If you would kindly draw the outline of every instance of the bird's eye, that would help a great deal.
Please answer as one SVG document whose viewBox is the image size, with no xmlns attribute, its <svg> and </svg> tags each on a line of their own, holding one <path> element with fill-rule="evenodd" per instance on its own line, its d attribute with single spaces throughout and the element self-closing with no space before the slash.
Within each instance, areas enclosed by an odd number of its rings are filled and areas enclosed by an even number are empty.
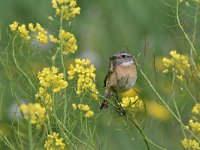
<svg viewBox="0 0 200 150">
<path fill-rule="evenodd" d="M 123 55 L 122 54 L 122 58 L 125 58 L 127 56 Z"/>
</svg>

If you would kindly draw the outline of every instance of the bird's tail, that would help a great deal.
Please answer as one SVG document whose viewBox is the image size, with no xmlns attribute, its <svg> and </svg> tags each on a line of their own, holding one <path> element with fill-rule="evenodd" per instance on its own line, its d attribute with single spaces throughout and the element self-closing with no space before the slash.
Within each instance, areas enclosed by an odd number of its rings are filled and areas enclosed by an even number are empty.
<svg viewBox="0 0 200 150">
<path fill-rule="evenodd" d="M 110 93 L 111 93 L 108 87 L 105 91 L 105 97 L 100 107 L 100 110 L 105 109 L 109 108 L 108 107 L 108 98 L 110 97 Z"/>
<path fill-rule="evenodd" d="M 108 107 L 108 100 L 106 100 L 104 99 L 100 107 L 100 110 L 105 109 L 109 108 Z"/>
</svg>

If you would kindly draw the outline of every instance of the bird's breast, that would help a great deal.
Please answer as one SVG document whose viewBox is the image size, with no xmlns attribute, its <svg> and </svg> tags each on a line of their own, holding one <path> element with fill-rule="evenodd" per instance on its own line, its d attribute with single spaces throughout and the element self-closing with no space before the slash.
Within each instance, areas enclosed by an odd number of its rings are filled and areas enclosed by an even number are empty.
<svg viewBox="0 0 200 150">
<path fill-rule="evenodd" d="M 123 92 L 129 90 L 131 88 L 132 88 L 136 81 L 137 77 L 137 73 L 135 65 L 131 65 L 129 66 L 117 66 L 113 68 L 113 73 L 112 73 L 108 82 L 109 85 L 114 91 L 119 92 Z"/>
</svg>

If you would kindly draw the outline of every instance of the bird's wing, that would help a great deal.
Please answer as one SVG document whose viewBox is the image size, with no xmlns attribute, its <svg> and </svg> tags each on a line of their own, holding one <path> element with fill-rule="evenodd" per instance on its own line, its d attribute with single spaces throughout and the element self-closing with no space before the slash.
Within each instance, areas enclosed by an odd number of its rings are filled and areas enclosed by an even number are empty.
<svg viewBox="0 0 200 150">
<path fill-rule="evenodd" d="M 110 76 L 113 72 L 113 60 L 110 60 L 109 69 L 109 70 L 104 79 L 104 87 L 106 87 L 107 80 L 108 80 Z"/>
<path fill-rule="evenodd" d="M 107 81 L 112 73 L 114 71 L 109 71 L 106 75 L 104 79 L 104 87 L 106 87 Z"/>
</svg>

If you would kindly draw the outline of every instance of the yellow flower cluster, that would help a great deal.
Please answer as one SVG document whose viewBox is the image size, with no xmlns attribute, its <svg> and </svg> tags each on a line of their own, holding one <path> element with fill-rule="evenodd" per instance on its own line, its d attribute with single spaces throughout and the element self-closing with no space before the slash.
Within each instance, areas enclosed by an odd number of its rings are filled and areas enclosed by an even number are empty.
<svg viewBox="0 0 200 150">
<path fill-rule="evenodd" d="M 134 97 L 124 97 L 122 98 L 122 102 L 120 103 L 123 108 L 126 109 L 132 110 L 133 109 L 139 109 L 143 108 L 144 105 L 143 104 L 142 100 L 138 98 L 140 97 L 136 96 Z"/>
<path fill-rule="evenodd" d="M 88 105 L 82 104 L 78 104 L 78 105 L 74 103 L 73 102 L 72 106 L 74 110 L 80 109 L 81 110 L 85 112 L 86 112 L 85 115 L 85 117 L 89 118 L 93 116 L 94 114 L 94 113 L 90 108 Z"/>
<path fill-rule="evenodd" d="M 193 140 L 183 139 L 181 142 L 185 149 L 186 147 L 186 149 L 199 150 L 200 148 L 199 143 L 197 141 Z"/>
<path fill-rule="evenodd" d="M 22 25 L 18 27 L 18 32 L 19 30 L 20 35 L 23 39 L 28 40 L 30 39 L 29 32 L 26 28 L 26 27 L 23 23 Z"/>
<path fill-rule="evenodd" d="M 199 138 L 200 134 L 200 123 L 198 118 L 199 118 L 200 114 L 200 103 L 196 103 L 196 105 L 192 108 L 192 112 L 194 116 L 193 115 L 192 118 L 194 119 L 190 119 L 188 125 L 190 125 L 186 127 L 189 129 L 190 127 L 191 129 Z M 198 142 L 192 139 L 185 139 L 181 141 L 183 146 L 188 149 L 191 149 L 196 150 L 200 149 L 199 144 Z M 195 115 L 199 116 L 197 118 Z"/>
<path fill-rule="evenodd" d="M 192 113 L 198 115 L 200 115 L 200 103 L 196 103 L 196 104 L 192 109 Z"/>
<path fill-rule="evenodd" d="M 50 94 L 47 93 L 47 91 L 45 91 L 43 87 L 40 87 L 38 93 L 36 94 L 35 95 L 36 100 L 40 100 L 38 99 L 42 100 L 42 101 L 44 105 L 47 110 L 52 110 L 52 106 L 53 102 L 51 97 Z"/>
<path fill-rule="evenodd" d="M 34 34 L 35 32 L 35 38 L 39 41 L 40 41 L 41 44 L 47 44 L 48 42 L 48 32 L 38 23 L 36 23 L 35 28 L 33 23 L 29 23 L 28 27 L 29 25 L 29 30 L 33 32 Z"/>
<path fill-rule="evenodd" d="M 135 86 L 134 88 L 132 88 L 127 91 L 120 93 L 121 97 L 134 97 L 136 96 L 140 93 L 139 88 L 138 90 Z"/>
<path fill-rule="evenodd" d="M 187 56 L 186 56 L 179 54 L 178 54 L 175 50 L 170 52 L 171 58 L 169 59 L 165 57 L 162 59 L 163 63 L 166 68 L 166 69 L 163 70 L 163 73 L 167 73 L 171 71 L 171 72 L 175 72 L 178 79 L 182 81 L 183 81 L 183 77 L 185 73 L 186 70 L 190 68 L 190 66 Z"/>
<path fill-rule="evenodd" d="M 54 67 L 48 68 L 43 68 L 43 69 L 40 73 L 39 71 L 37 76 L 40 82 L 40 85 L 38 93 L 36 94 L 35 95 L 36 100 L 41 100 L 47 110 L 51 111 L 52 110 L 52 106 L 53 102 L 51 95 L 50 96 L 49 92 L 53 92 L 55 93 L 59 92 L 63 89 L 65 89 L 68 85 L 67 81 L 63 80 L 64 76 L 64 74 L 62 73 L 58 73 L 58 68 Z"/>
<path fill-rule="evenodd" d="M 53 132 L 52 134 L 48 135 L 46 142 L 45 140 L 44 148 L 47 150 L 63 150 L 65 149 L 65 145 L 63 141 L 64 140 L 63 138 L 59 138 L 59 133 Z"/>
<path fill-rule="evenodd" d="M 200 0 L 192 0 L 195 2 L 200 3 Z"/>
<path fill-rule="evenodd" d="M 200 122 L 196 121 L 195 121 L 192 119 L 190 119 L 188 124 L 192 130 L 192 131 L 198 135 L 200 135 Z"/>
<path fill-rule="evenodd" d="M 30 119 L 31 123 L 32 124 L 36 125 L 36 128 L 41 128 L 41 127 L 44 122 L 46 118 L 46 109 L 39 104 L 40 103 L 36 103 L 34 104 L 30 103 L 26 105 L 24 104 L 23 103 L 20 107 L 20 111 L 21 110 L 25 118 L 26 119 Z"/>
<path fill-rule="evenodd" d="M 77 7 L 77 5 L 76 0 L 52 0 L 51 3 L 52 3 L 52 7 L 55 9 L 56 15 L 58 15 L 62 17 L 62 19 L 64 19 L 68 20 L 75 17 L 78 14 L 80 14 L 80 7 Z"/>
<path fill-rule="evenodd" d="M 19 23 L 15 21 L 13 23 L 8 26 L 10 27 L 11 31 L 16 31 L 19 25 Z"/>
<path fill-rule="evenodd" d="M 52 35 L 49 35 L 49 40 L 54 43 L 60 43 L 60 41 Z"/>
<path fill-rule="evenodd" d="M 188 124 L 191 129 L 195 134 L 200 135 L 200 123 L 198 119 L 199 118 L 194 115 L 200 116 L 200 103 L 196 103 L 196 105 L 192 108 L 192 112 L 194 116 L 192 118 L 194 119 L 190 119 Z"/>
<path fill-rule="evenodd" d="M 61 30 L 60 33 L 60 39 L 62 43 L 63 47 L 63 54 L 74 53 L 75 53 L 75 50 L 76 52 L 78 47 L 77 44 L 76 39 L 74 35 L 72 33 L 64 31 L 65 30 Z"/>
<path fill-rule="evenodd" d="M 84 91 L 90 91 L 92 97 L 96 100 L 98 99 L 98 92 L 96 88 L 95 80 L 96 74 L 93 72 L 96 70 L 93 64 L 89 66 L 90 62 L 88 59 L 75 59 L 75 65 L 71 64 L 70 65 L 68 73 L 68 79 L 71 80 L 75 78 L 76 75 L 78 77 L 77 84 L 77 89 L 76 93 L 79 95 Z"/>
<path fill-rule="evenodd" d="M 63 72 L 58 74 L 58 68 L 57 68 L 53 66 L 54 67 L 48 68 L 43 68 L 43 70 L 37 74 L 39 75 L 37 76 L 40 82 L 41 87 L 43 87 L 46 92 L 48 89 L 55 93 L 59 92 L 63 89 L 65 89 L 68 85 L 67 81 L 63 80 L 64 76 Z"/>
<path fill-rule="evenodd" d="M 148 101 L 146 101 L 146 108 L 147 112 L 149 115 L 150 116 L 154 118 L 159 120 L 160 121 L 166 121 L 170 119 L 171 118 L 169 110 L 164 106 L 153 100 L 154 101 L 150 100 Z"/>
<path fill-rule="evenodd" d="M 14 21 L 13 23 L 9 25 L 9 26 L 11 30 L 11 31 L 15 32 L 13 31 L 18 31 L 19 35 L 25 40 L 29 40 L 30 39 L 29 32 L 26 28 L 27 27 L 23 24 L 21 25 L 20 26 L 18 22 Z"/>
<path fill-rule="evenodd" d="M 23 24 L 19 26 L 19 23 L 15 21 L 13 23 L 9 25 L 11 30 L 11 31 L 15 32 L 13 31 L 18 31 L 20 36 L 25 40 L 30 40 L 29 32 L 32 32 L 34 36 L 34 38 L 38 40 L 41 44 L 47 44 L 48 42 L 48 38 L 51 42 L 55 43 L 59 43 L 59 40 L 52 35 L 48 35 L 48 32 L 38 23 L 37 23 L 34 25 L 33 23 L 29 23 L 28 26 L 28 30 L 24 24 Z"/>
</svg>

